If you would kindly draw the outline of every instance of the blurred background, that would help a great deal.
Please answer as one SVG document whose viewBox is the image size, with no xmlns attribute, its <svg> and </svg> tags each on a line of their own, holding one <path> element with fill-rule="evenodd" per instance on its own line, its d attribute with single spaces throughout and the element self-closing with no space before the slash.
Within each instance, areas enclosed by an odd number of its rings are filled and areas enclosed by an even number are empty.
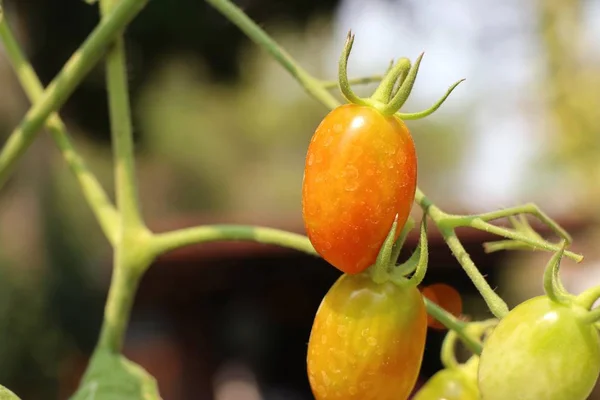
<svg viewBox="0 0 600 400">
<path fill-rule="evenodd" d="M 426 52 L 412 97 L 404 109 L 408 112 L 428 108 L 454 81 L 467 78 L 439 111 L 425 120 L 409 122 L 418 148 L 421 189 L 438 205 L 451 212 L 478 212 L 533 201 L 567 228 L 576 239 L 573 248 L 587 257 L 580 265 L 564 260 L 563 277 L 568 289 L 577 292 L 600 281 L 600 53 L 600 1 L 594 0 L 285 0 L 241 0 L 236 2 L 280 43 L 310 72 L 321 79 L 335 79 L 339 54 L 349 28 L 357 35 L 348 70 L 352 77 L 382 74 L 391 59 Z M 158 231 L 205 223 L 249 223 L 303 232 L 300 203 L 301 182 L 306 148 L 313 131 L 328 110 L 314 100 L 274 61 L 206 3 L 195 0 L 153 0 L 126 32 L 141 196 L 149 227 Z M 338 273 L 318 259 L 284 249 L 247 243 L 223 243 L 189 247 L 159 258 L 144 278 L 133 311 L 125 353 L 156 376 L 164 399 L 242 400 L 311 399 L 305 371 L 306 346 L 314 312 Z M 66 399 L 74 390 L 97 339 L 110 275 L 111 251 L 50 137 L 41 134 L 0 194 L 0 381 L 25 399 Z M 97 8 L 78 0 L 4 0 L 6 17 L 44 83 L 48 83 L 98 21 Z M 61 111 L 77 146 L 107 189 L 112 187 L 109 124 L 102 66 L 92 72 Z M 551 254 L 540 252 L 483 253 L 481 243 L 492 238 L 477 231 L 460 231 L 465 245 L 497 291 L 512 305 L 541 292 L 541 272 Z M 465 313 L 472 318 L 490 317 L 474 288 L 437 235 L 431 234 L 431 267 L 426 283 L 447 282 L 462 292 Z M 0 134 L 4 140 L 29 107 L 0 45 Z M 444 332 L 431 331 L 421 377 L 422 381 L 439 369 L 439 346 Z M 354 89 L 368 95 L 374 84 Z M 417 237 L 411 236 L 406 251 L 414 249 Z"/>
</svg>

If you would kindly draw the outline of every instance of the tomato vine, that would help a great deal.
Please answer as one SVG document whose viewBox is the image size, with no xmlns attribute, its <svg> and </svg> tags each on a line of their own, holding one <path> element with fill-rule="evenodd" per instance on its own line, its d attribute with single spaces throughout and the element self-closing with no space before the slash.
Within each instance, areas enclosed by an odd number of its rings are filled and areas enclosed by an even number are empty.
<svg viewBox="0 0 600 400">
<path fill-rule="evenodd" d="M 91 390 L 107 395 L 114 377 L 123 386 L 134 387 L 141 398 L 160 399 L 154 378 L 121 355 L 121 348 L 136 290 L 142 276 L 156 257 L 166 252 L 192 244 L 224 240 L 246 240 L 289 247 L 315 256 L 323 252 L 306 236 L 266 227 L 235 225 L 206 225 L 159 233 L 152 232 L 147 227 L 140 209 L 135 171 L 129 95 L 123 34 L 126 27 L 145 6 L 148 0 L 99 0 L 101 20 L 48 86 L 44 88 L 17 42 L 6 20 L 0 0 L 0 39 L 17 77 L 31 103 L 29 110 L 11 134 L 0 152 L 0 187 L 7 181 L 15 165 L 31 144 L 42 127 L 48 128 L 67 165 L 77 180 L 85 199 L 114 250 L 113 273 L 97 348 L 75 398 L 87 398 Z M 471 373 L 475 364 L 489 373 L 478 383 L 491 396 L 505 396 L 507 392 L 499 390 L 494 361 L 503 356 L 506 343 L 504 334 L 514 328 L 515 315 L 526 312 L 542 319 L 550 311 L 585 331 L 585 337 L 573 336 L 579 353 L 575 354 L 591 366 L 585 376 L 585 382 L 578 381 L 577 374 L 571 375 L 555 396 L 569 395 L 572 386 L 578 387 L 577 398 L 588 392 L 597 378 L 600 367 L 600 345 L 596 339 L 600 310 L 592 307 L 600 297 L 600 287 L 593 287 L 578 295 L 568 294 L 559 279 L 559 264 L 562 257 L 568 257 L 580 263 L 583 257 L 566 249 L 572 240 L 568 233 L 533 203 L 475 215 L 455 215 L 442 210 L 433 203 L 420 188 L 415 186 L 410 201 L 423 210 L 418 246 L 408 260 L 398 264 L 398 257 L 408 234 L 416 225 L 406 212 L 400 221 L 398 213 L 389 215 L 391 227 L 380 228 L 382 245 L 364 263 L 357 276 L 343 275 L 339 282 L 360 281 L 374 293 L 385 290 L 398 299 L 408 298 L 450 329 L 443 348 L 442 361 L 447 369 L 459 368 L 452 351 L 456 338 L 460 338 L 473 354 L 467 368 Z M 261 28 L 229 0 L 205 0 L 266 51 L 294 77 L 307 93 L 329 109 L 337 109 L 342 104 L 329 92 L 337 85 L 347 102 L 375 110 L 391 123 L 424 118 L 436 111 L 463 80 L 456 81 L 430 109 L 411 113 L 399 112 L 414 87 L 423 53 L 413 63 L 404 57 L 391 64 L 382 76 L 348 79 L 347 67 L 355 35 L 349 34 L 340 58 L 338 82 L 318 79 L 303 68 Z M 113 151 L 116 203 L 113 203 L 75 148 L 64 124 L 57 113 L 80 83 L 104 55 L 105 59 Z M 489 285 L 468 254 L 456 233 L 456 229 L 466 227 L 491 233 L 503 239 L 484 244 L 487 252 L 518 249 L 540 249 L 554 253 L 545 270 L 543 283 L 546 295 L 540 299 L 534 299 L 511 310 Z M 416 287 L 425 277 L 428 261 L 427 235 L 428 218 L 439 232 L 458 262 L 474 284 L 495 317 L 490 347 L 481 337 L 489 322 L 464 322 L 420 295 Z M 528 223 L 526 215 L 534 217 L 560 237 L 560 243 L 553 243 L 540 236 Z M 354 93 L 351 85 L 380 82 L 372 97 L 362 99 Z M 379 331 L 387 340 L 399 325 L 399 319 L 392 319 Z M 346 293 L 329 295 L 350 308 L 357 307 Z M 397 359 L 406 349 L 396 343 L 389 354 Z M 415 327 L 423 340 L 424 318 L 419 314 Z M 528 333 L 533 337 L 544 330 L 533 325 Z M 506 227 L 491 223 L 501 219 L 507 219 L 510 225 Z M 544 373 L 544 360 L 531 358 Z M 573 333 L 562 326 L 554 325 L 557 332 Z M 421 346 L 412 356 L 420 363 Z M 531 343 L 521 343 L 517 337 L 514 342 L 524 349 Z M 372 306 L 381 313 L 381 305 L 373 301 Z M 356 347 L 354 342 L 348 341 L 340 344 Z M 371 319 L 384 320 L 383 314 L 379 314 Z M 371 352 L 373 360 L 383 355 Z M 321 377 L 310 376 L 317 384 Z M 548 352 L 559 351 L 549 346 Z M 574 357 L 562 353 L 552 355 Z"/>
</svg>

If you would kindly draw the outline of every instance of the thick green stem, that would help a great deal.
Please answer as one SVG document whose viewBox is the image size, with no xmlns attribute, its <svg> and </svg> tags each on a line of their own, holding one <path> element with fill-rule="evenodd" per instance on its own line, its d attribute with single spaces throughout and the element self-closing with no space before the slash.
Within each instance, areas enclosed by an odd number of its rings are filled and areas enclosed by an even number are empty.
<svg viewBox="0 0 600 400">
<path fill-rule="evenodd" d="M 152 248 L 153 254 L 157 256 L 164 253 L 183 247 L 200 243 L 228 240 L 241 241 L 250 241 L 290 248 L 310 254 L 318 255 L 307 237 L 302 235 L 271 228 L 263 227 L 239 225 L 205 225 L 203 226 L 185 228 L 169 232 L 156 234 L 152 240 Z"/>
<path fill-rule="evenodd" d="M 327 90 L 322 84 L 305 70 L 282 48 L 261 28 L 240 9 L 229 0 L 205 0 L 210 4 L 247 35 L 250 39 L 263 48 L 293 76 L 298 81 L 299 81 L 308 93 L 329 108 L 332 109 L 340 104 Z"/>
<path fill-rule="evenodd" d="M 107 54 L 106 70 L 113 151 L 117 204 L 120 214 L 117 239 L 114 248 L 113 276 L 111 281 L 100 338 L 97 351 L 107 350 L 116 353 L 120 352 L 126 331 L 128 321 L 139 280 L 154 258 L 149 245 L 152 235 L 145 226 L 140 213 L 137 195 L 130 108 L 128 91 L 124 45 L 122 36 L 118 36 Z M 104 20 L 119 3 L 115 0 L 101 0 L 100 7 Z"/>
<path fill-rule="evenodd" d="M 124 257 L 121 252 L 115 250 L 113 274 L 105 307 L 104 318 L 101 330 L 100 337 L 97 347 L 97 351 L 102 350 L 109 351 L 116 354 L 120 352 L 122 348 L 133 303 L 141 275 L 140 271 L 146 268 L 142 265 L 137 268 L 132 268 L 130 260 Z"/>
<path fill-rule="evenodd" d="M 420 205 L 424 212 L 428 214 L 436 224 L 448 246 L 457 260 L 474 284 L 486 302 L 490 310 L 497 318 L 501 318 L 508 313 L 508 307 L 501 297 L 494 292 L 474 263 L 456 235 L 454 229 L 449 228 L 441 223 L 447 215 L 434 205 L 424 194 L 421 190 L 417 189 L 415 197 L 415 201 Z"/>
<path fill-rule="evenodd" d="M 455 257 L 459 262 L 471 280 L 486 302 L 488 307 L 494 316 L 500 319 L 506 315 L 509 311 L 507 304 L 502 299 L 489 285 L 465 249 L 453 230 L 441 230 L 444 239 Z"/>
<path fill-rule="evenodd" d="M 105 235 L 111 243 L 114 243 L 119 216 L 113 204 L 97 179 L 87 166 L 84 160 L 77 152 L 72 143 L 65 126 L 57 113 L 52 113 L 46 123 L 46 127 L 50 132 L 68 166 L 78 181 L 84 196 L 87 202 L 99 223 Z M 21 50 L 5 18 L 0 18 L 0 39 L 4 45 L 7 57 L 13 67 L 21 85 L 30 101 L 34 104 L 42 98 L 44 88 L 32 67 Z"/>
<path fill-rule="evenodd" d="M 111 129 L 113 149 L 117 206 L 122 218 L 121 223 L 126 227 L 137 227 L 143 224 L 139 206 L 134 156 L 130 109 L 123 38 L 119 38 L 109 52 L 107 57 L 106 68 L 109 99 L 109 107 L 111 118 Z"/>
<path fill-rule="evenodd" d="M 75 52 L 36 103 L 30 108 L 21 122 L 9 137 L 0 153 L 0 187 L 6 182 L 14 166 L 35 138 L 35 134 L 40 130 L 51 113 L 58 110 L 66 101 L 87 74 L 100 59 L 109 45 L 119 33 L 143 8 L 148 0 L 121 0 L 110 14 L 99 23 L 79 49 Z"/>
</svg>

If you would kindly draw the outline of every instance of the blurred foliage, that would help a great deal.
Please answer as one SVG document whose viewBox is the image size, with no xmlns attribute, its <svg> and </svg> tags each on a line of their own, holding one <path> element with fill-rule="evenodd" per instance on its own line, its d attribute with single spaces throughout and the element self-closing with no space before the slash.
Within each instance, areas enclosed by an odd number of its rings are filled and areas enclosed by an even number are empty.
<svg viewBox="0 0 600 400">
<path fill-rule="evenodd" d="M 537 0 L 539 14 L 538 29 L 546 68 L 542 83 L 541 96 L 545 101 L 546 109 L 544 115 L 547 121 L 544 127 L 550 137 L 550 151 L 544 159 L 543 167 L 546 174 L 567 173 L 572 182 L 582 194 L 578 204 L 580 213 L 594 215 L 600 220 L 598 204 L 600 197 L 600 111 L 600 56 L 589 49 L 598 48 L 582 33 L 582 24 L 585 2 L 580 0 Z M 566 197 L 570 195 L 568 188 L 563 192 Z"/>
</svg>

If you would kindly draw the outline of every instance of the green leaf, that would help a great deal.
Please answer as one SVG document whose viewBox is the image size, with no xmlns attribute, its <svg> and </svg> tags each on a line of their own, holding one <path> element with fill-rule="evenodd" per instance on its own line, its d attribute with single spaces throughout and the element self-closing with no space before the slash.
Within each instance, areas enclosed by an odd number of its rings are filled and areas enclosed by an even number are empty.
<svg viewBox="0 0 600 400">
<path fill-rule="evenodd" d="M 2 386 L 0 386 L 0 400 L 20 400 L 20 398 L 13 393 L 13 392 L 6 388 Z"/>
<path fill-rule="evenodd" d="M 69 400 L 161 400 L 156 381 L 146 370 L 120 355 L 102 351 L 94 355 L 77 392 Z"/>
</svg>

